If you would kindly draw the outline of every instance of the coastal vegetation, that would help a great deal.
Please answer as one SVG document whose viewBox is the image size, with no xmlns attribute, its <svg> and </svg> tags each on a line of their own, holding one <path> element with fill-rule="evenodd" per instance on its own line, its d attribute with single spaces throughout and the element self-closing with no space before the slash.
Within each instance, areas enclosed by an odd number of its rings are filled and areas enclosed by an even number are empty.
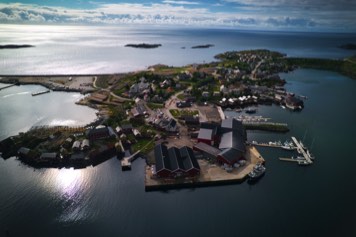
<svg viewBox="0 0 356 237">
<path fill-rule="evenodd" d="M 7 45 L 0 45 L 0 49 L 15 49 L 24 48 L 28 48 L 35 47 L 34 45 L 30 45 L 26 44 L 22 45 L 9 44 Z"/>
<path fill-rule="evenodd" d="M 212 44 L 206 44 L 204 45 L 198 45 L 190 47 L 193 49 L 197 49 L 208 48 L 216 46 Z"/>
<path fill-rule="evenodd" d="M 346 44 L 344 44 L 340 46 L 340 48 L 350 50 L 356 50 L 356 44 L 350 43 Z"/>
<path fill-rule="evenodd" d="M 184 116 L 192 116 L 199 115 L 199 112 L 196 110 L 189 110 L 185 109 L 181 110 L 175 109 L 171 109 L 169 110 L 173 117 L 177 119 Z"/>
<path fill-rule="evenodd" d="M 286 60 L 289 65 L 293 65 L 298 66 L 302 68 L 306 68 L 324 70 L 328 70 L 337 72 L 349 77 L 353 79 L 356 79 L 356 57 L 351 57 L 343 60 L 328 59 L 310 58 L 286 58 Z"/>
<path fill-rule="evenodd" d="M 161 47 L 163 45 L 159 44 L 153 44 L 141 43 L 139 44 L 126 44 L 125 47 L 141 48 L 148 49 Z"/>
</svg>

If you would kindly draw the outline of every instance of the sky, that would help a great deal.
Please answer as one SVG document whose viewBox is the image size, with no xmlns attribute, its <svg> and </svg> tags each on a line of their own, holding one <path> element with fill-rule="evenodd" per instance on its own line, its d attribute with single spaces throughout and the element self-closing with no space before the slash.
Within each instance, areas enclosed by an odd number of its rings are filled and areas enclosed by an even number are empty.
<svg viewBox="0 0 356 237">
<path fill-rule="evenodd" d="M 345 32 L 356 33 L 356 0 L 236 0 L 219 0 L 215 1 L 209 0 L 195 0 L 191 1 L 185 0 L 147 0 L 139 1 L 117 0 L 95 0 L 91 1 L 77 0 L 23 0 L 18 2 L 1 0 L 0 5 L 0 24 L 64 24 L 87 25 L 130 25 L 203 27 L 220 28 L 228 28 L 260 30 L 310 31 L 321 32 Z"/>
</svg>

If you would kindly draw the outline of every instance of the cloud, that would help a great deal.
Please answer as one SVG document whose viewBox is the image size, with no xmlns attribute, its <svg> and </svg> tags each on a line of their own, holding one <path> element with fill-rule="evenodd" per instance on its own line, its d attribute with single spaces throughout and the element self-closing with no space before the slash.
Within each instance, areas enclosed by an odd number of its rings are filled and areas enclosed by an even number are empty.
<svg viewBox="0 0 356 237">
<path fill-rule="evenodd" d="M 199 3 L 198 2 L 182 1 L 169 0 L 165 0 L 161 3 L 169 4 L 184 5 L 199 5 Z"/>
<path fill-rule="evenodd" d="M 310 9 L 319 10 L 326 10 L 343 11 L 343 10 L 347 11 L 351 9 L 356 9 L 356 1 L 352 0 L 266 0 L 262 1 L 258 0 L 222 0 L 225 2 L 230 3 L 234 3 L 239 5 L 252 6 L 272 8 L 276 7 L 281 8 L 305 10 L 312 10 Z"/>
<path fill-rule="evenodd" d="M 187 1 L 178 1 L 166 0 L 160 3 L 143 4 L 131 3 L 109 4 L 98 2 L 92 2 L 93 7 L 89 9 L 79 9 L 75 8 L 42 6 L 34 4 L 22 4 L 18 3 L 4 4 L 0 4 L 0 23 L 47 23 L 60 24 L 64 23 L 79 24 L 120 24 L 175 25 L 221 27 L 231 27 L 268 30 L 273 29 L 306 30 L 332 30 L 336 31 L 340 30 L 354 32 L 356 28 L 354 23 L 356 20 L 352 10 L 346 11 L 338 15 L 332 10 L 318 11 L 306 10 L 301 12 L 296 10 L 283 11 L 278 8 L 266 8 L 262 6 L 246 6 L 244 11 L 231 12 L 232 7 L 229 12 L 224 12 L 225 6 L 214 10 L 209 9 L 210 5 L 194 4 L 194 8 L 183 4 Z M 246 4 L 261 4 L 256 0 L 246 0 Z M 287 0 L 267 0 L 274 4 L 281 3 Z M 234 4 L 240 0 L 224 0 Z M 304 0 L 301 2 L 307 2 L 312 0 Z M 293 3 L 297 0 L 289 0 Z M 326 0 L 328 3 L 332 0 Z"/>
</svg>

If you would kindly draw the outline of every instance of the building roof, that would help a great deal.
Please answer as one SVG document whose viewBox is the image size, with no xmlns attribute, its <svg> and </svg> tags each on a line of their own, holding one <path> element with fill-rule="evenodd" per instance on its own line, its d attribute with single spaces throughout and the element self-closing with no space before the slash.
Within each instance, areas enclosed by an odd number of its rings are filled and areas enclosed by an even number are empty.
<svg viewBox="0 0 356 237">
<path fill-rule="evenodd" d="M 225 133 L 222 135 L 220 144 L 219 145 L 219 149 L 224 149 L 233 148 L 242 152 L 245 152 L 246 150 L 245 144 L 245 140 L 243 136 L 236 130 L 233 130 L 233 131 Z"/>
<path fill-rule="evenodd" d="M 122 130 L 126 130 L 131 129 L 133 128 L 132 124 L 124 124 L 121 126 Z"/>
<path fill-rule="evenodd" d="M 176 120 L 172 119 L 169 121 L 168 127 L 169 126 L 173 128 L 175 127 L 177 123 Z"/>
<path fill-rule="evenodd" d="M 87 146 L 88 148 L 90 145 L 90 143 L 88 139 L 84 139 L 82 142 L 81 146 L 83 147 Z"/>
<path fill-rule="evenodd" d="M 25 147 L 22 147 L 18 150 L 18 154 L 27 155 L 30 151 L 30 149 Z"/>
<path fill-rule="evenodd" d="M 56 159 L 57 157 L 57 153 L 42 153 L 40 157 L 40 159 Z"/>
<path fill-rule="evenodd" d="M 184 167 L 184 168 L 187 172 L 188 170 L 195 169 L 200 170 L 200 167 L 196 159 L 192 149 L 186 146 L 183 147 L 179 149 L 181 157 Z"/>
<path fill-rule="evenodd" d="M 218 154 L 221 153 L 221 150 L 217 149 L 219 148 L 214 147 L 202 142 L 197 143 L 199 144 L 194 145 L 194 149 L 195 148 L 199 150 L 209 154 L 215 157 L 217 157 Z"/>
<path fill-rule="evenodd" d="M 239 132 L 241 135 L 245 137 L 245 130 L 241 121 L 238 120 L 233 118 L 228 118 L 223 120 L 222 119 L 221 126 L 221 130 L 224 132 L 235 130 Z"/>
<path fill-rule="evenodd" d="M 162 144 L 160 144 L 155 146 L 154 151 L 156 163 L 155 166 L 156 166 L 156 170 L 157 172 L 161 170 L 167 169 L 167 170 L 171 171 L 171 168 L 170 161 L 168 158 L 168 150 L 166 146 Z"/>
<path fill-rule="evenodd" d="M 72 149 L 76 148 L 79 149 L 81 144 L 81 142 L 77 140 L 77 141 L 74 142 L 72 146 Z"/>
<path fill-rule="evenodd" d="M 230 149 L 225 149 L 219 153 L 219 156 L 223 157 L 226 160 L 230 162 L 228 163 L 232 163 L 240 158 L 243 154 L 244 153 L 240 151 L 233 148 L 228 148 Z"/>
<path fill-rule="evenodd" d="M 200 128 L 198 136 L 198 139 L 212 140 L 213 139 L 214 131 L 213 129 L 201 128 Z"/>
<path fill-rule="evenodd" d="M 186 146 L 179 149 L 175 147 L 167 148 L 164 144 L 160 144 L 155 146 L 154 150 L 156 162 L 156 171 L 158 172 L 165 169 L 173 172 L 179 170 L 188 171 L 192 169 L 196 169 L 200 170 L 199 165 L 195 157 L 192 149 Z"/>
</svg>

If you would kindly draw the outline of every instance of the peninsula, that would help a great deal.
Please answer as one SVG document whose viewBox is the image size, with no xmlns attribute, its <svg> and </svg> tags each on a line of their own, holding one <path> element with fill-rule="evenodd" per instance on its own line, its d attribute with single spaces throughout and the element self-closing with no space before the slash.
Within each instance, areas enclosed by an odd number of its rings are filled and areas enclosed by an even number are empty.
<svg viewBox="0 0 356 237">
<path fill-rule="evenodd" d="M 143 71 L 122 74 L 77 76 L 73 75 L 40 77 L 34 76 L 1 76 L 0 82 L 15 84 L 40 84 L 52 90 L 77 91 L 89 94 L 78 103 L 98 110 L 98 120 L 86 126 L 78 127 L 36 127 L 27 132 L 6 139 L 0 142 L 0 151 L 5 159 L 16 155 L 22 161 L 35 167 L 84 167 L 97 164 L 114 156 L 122 160 L 122 169 L 131 169 L 131 164 L 138 154 L 146 159 L 146 190 L 177 187 L 198 186 L 236 182 L 241 182 L 248 177 L 258 177 L 265 171 L 260 167 L 264 160 L 252 144 L 246 141 L 246 130 L 262 130 L 274 132 L 288 132 L 288 125 L 280 121 L 268 121 L 260 116 L 253 116 L 260 104 L 276 104 L 292 111 L 303 109 L 305 97 L 286 90 L 284 86 L 286 82 L 279 76 L 279 72 L 287 72 L 316 62 L 326 67 L 331 66 L 321 59 L 302 59 L 288 58 L 285 54 L 267 50 L 227 51 L 216 56 L 217 61 L 208 63 L 187 65 L 180 67 L 172 67 L 160 64 L 152 66 Z M 234 110 L 242 115 L 237 118 L 225 117 L 224 111 Z M 338 63 L 349 62 L 345 60 Z"/>
</svg>

